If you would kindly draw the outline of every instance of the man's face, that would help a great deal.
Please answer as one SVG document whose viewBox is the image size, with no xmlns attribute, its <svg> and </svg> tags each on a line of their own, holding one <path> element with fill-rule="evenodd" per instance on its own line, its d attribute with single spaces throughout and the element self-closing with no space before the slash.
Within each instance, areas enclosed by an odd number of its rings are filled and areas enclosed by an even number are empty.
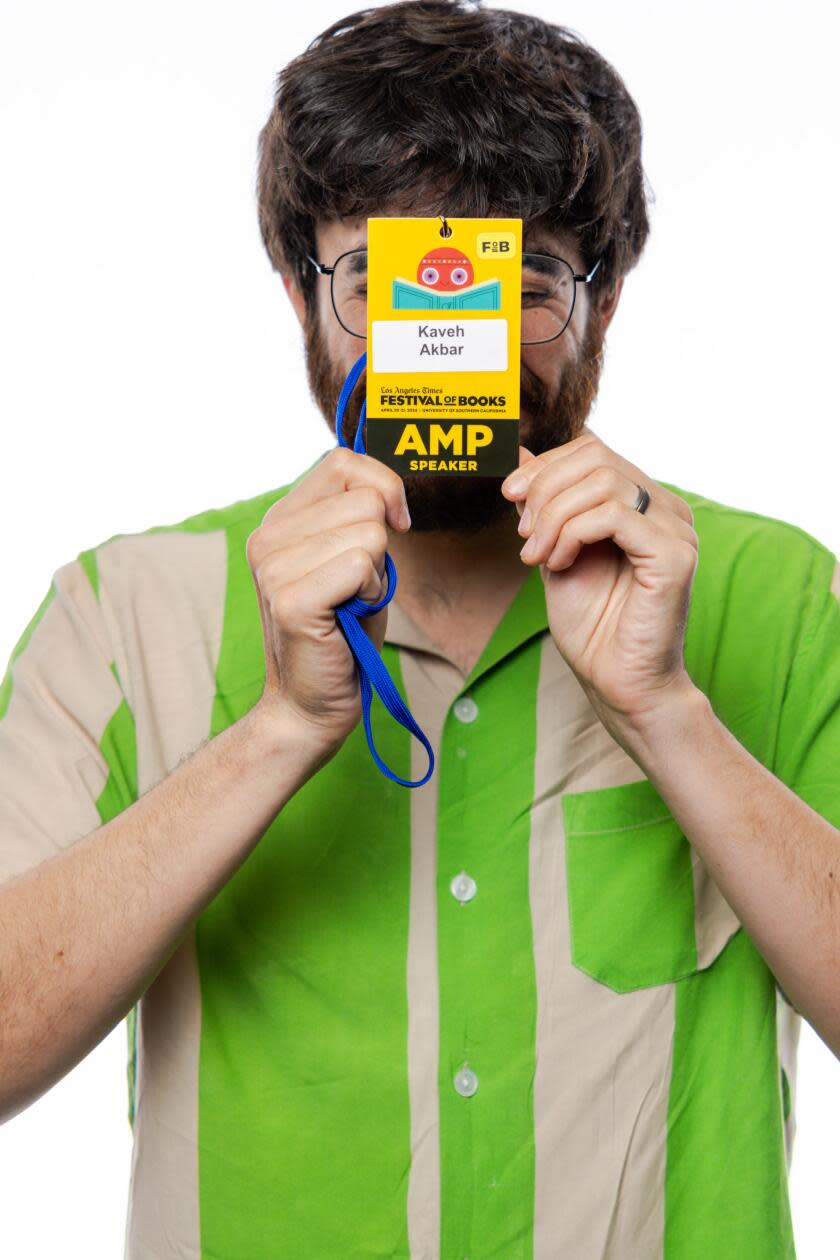
<svg viewBox="0 0 840 1260">
<path fill-rule="evenodd" d="M 521 375 L 520 442 L 536 455 L 568 442 L 581 434 L 598 389 L 604 332 L 613 309 L 604 321 L 590 302 L 587 285 L 578 285 L 573 316 L 562 335 L 552 342 L 521 347 Z M 507 518 L 518 523 L 517 507 L 500 493 L 501 478 L 460 475 L 408 474 L 403 477 L 413 530 L 452 530 L 468 535 Z M 304 315 L 300 298 L 296 305 L 304 327 L 307 374 L 311 391 L 333 434 L 337 398 L 348 371 L 365 349 L 367 342 L 347 333 L 336 318 L 331 304 L 329 278 L 317 277 L 315 310 Z M 342 252 L 367 244 L 367 220 L 344 220 L 319 224 L 316 231 L 317 260 L 331 266 Z M 525 228 L 523 250 L 553 254 L 567 260 L 580 275 L 584 266 L 571 238 Z M 365 391 L 364 372 L 347 404 L 343 424 L 344 441 L 352 448 Z"/>
</svg>

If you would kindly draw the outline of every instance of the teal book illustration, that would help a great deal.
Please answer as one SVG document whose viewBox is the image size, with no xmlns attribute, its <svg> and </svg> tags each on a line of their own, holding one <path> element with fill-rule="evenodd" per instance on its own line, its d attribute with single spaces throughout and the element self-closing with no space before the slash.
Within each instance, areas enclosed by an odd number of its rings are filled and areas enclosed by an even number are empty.
<svg viewBox="0 0 840 1260">
<path fill-rule="evenodd" d="M 492 311 L 501 309 L 501 282 L 496 279 L 446 292 L 400 278 L 392 280 L 392 306 L 394 310 L 415 310 L 434 311 L 439 310 Z"/>
</svg>

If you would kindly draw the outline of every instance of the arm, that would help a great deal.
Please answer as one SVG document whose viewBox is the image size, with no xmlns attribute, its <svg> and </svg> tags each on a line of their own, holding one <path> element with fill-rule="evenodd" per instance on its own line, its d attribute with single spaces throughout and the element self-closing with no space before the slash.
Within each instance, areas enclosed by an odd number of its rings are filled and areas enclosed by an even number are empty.
<svg viewBox="0 0 840 1260">
<path fill-rule="evenodd" d="M 840 832 L 750 754 L 717 717 L 708 698 L 693 684 L 654 717 L 623 732 L 628 750 L 647 775 L 706 864 L 716 883 L 769 965 L 785 994 L 839 1058 L 840 1044 Z"/>
<path fill-rule="evenodd" d="M 683 643 L 699 547 L 692 509 L 686 501 L 587 432 L 562 447 L 536 456 L 521 446 L 519 470 L 502 484 L 503 493 L 517 502 L 521 531 L 533 545 L 522 560 L 541 564 L 550 626 L 556 645 L 574 671 L 603 724 L 646 773 L 774 973 L 783 991 L 840 1058 L 840 917 L 836 889 L 840 876 L 840 813 L 840 562 L 820 543 L 812 547 L 810 573 L 802 573 L 800 630 L 787 674 L 774 736 L 773 772 L 756 760 L 717 717 L 708 698 L 693 682 L 683 660 Z M 643 512 L 634 506 L 640 484 L 651 496 Z M 756 637 L 754 651 L 782 651 L 771 639 L 765 648 Z"/>
<path fill-rule="evenodd" d="M 195 918 L 249 855 L 276 814 L 329 755 L 300 719 L 280 723 L 275 713 L 268 717 L 259 706 L 196 751 L 160 783 L 108 823 L 60 853 L 0 887 L 0 1123 L 12 1117 L 46 1091 L 87 1054 L 126 1013 L 167 962 Z"/>
</svg>

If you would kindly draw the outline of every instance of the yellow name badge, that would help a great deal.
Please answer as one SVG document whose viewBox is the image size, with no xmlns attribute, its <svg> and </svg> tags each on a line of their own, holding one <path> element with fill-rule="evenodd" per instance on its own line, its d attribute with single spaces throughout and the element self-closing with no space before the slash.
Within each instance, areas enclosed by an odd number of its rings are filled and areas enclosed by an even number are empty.
<svg viewBox="0 0 840 1260">
<path fill-rule="evenodd" d="M 447 218 L 451 235 L 444 236 L 441 218 L 380 217 L 368 219 L 367 276 L 366 452 L 401 473 L 466 474 L 504 477 L 518 465 L 520 386 L 521 256 L 522 219 Z"/>
</svg>

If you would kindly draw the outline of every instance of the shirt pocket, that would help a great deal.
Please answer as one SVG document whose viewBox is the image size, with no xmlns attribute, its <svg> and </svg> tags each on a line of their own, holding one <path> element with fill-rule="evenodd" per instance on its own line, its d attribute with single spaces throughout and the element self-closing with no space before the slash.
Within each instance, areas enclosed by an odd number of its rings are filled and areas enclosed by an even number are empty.
<svg viewBox="0 0 840 1260">
<path fill-rule="evenodd" d="M 711 965 L 741 924 L 650 781 L 646 778 L 610 787 L 566 794 L 562 798 L 571 961 L 575 967 L 619 993 L 673 982 Z"/>
</svg>

